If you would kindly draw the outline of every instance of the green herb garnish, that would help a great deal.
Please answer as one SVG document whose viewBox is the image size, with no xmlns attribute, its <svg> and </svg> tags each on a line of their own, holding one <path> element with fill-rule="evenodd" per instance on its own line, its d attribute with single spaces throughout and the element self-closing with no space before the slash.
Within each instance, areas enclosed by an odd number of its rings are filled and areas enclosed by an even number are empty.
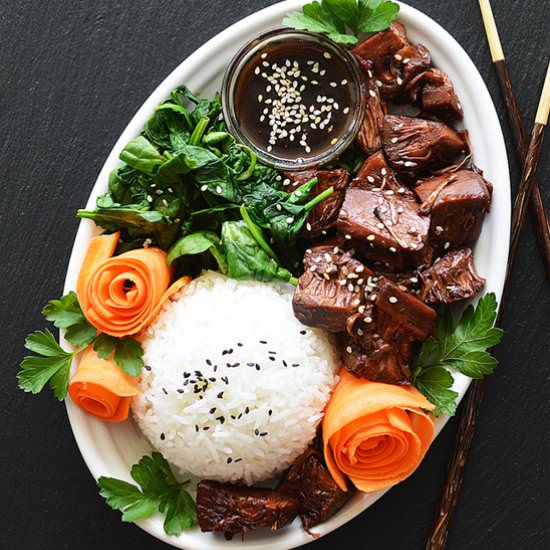
<svg viewBox="0 0 550 550">
<path fill-rule="evenodd" d="M 52 300 L 43 308 L 42 313 L 47 320 L 52 322 L 56 328 L 65 329 L 65 339 L 75 346 L 86 346 L 90 344 L 96 336 L 97 331 L 86 319 L 81 309 L 75 292 L 71 291 L 66 295 L 57 300 Z"/>
<path fill-rule="evenodd" d="M 376 32 L 386 29 L 396 17 L 399 10 L 398 4 L 394 2 L 381 0 L 321 0 L 304 5 L 301 12 L 291 12 L 283 19 L 283 24 L 289 27 L 328 35 L 333 41 L 348 45 L 352 45 L 358 42 L 358 34 Z M 347 34 L 348 29 L 354 34 Z"/>
<path fill-rule="evenodd" d="M 476 307 L 470 305 L 463 313 L 459 322 L 455 327 L 450 309 L 446 308 L 438 317 L 436 324 L 437 339 L 431 336 L 423 343 L 413 374 L 414 385 L 437 407 L 433 413 L 437 416 L 442 413 L 449 415 L 455 414 L 457 393 L 450 389 L 453 384 L 453 378 L 448 369 L 454 370 L 472 378 L 481 378 L 493 372 L 499 361 L 486 350 L 500 343 L 503 331 L 493 326 L 497 312 L 496 294 L 490 293 L 480 299 Z"/>
<path fill-rule="evenodd" d="M 67 352 L 58 344 L 53 335 L 48 329 L 43 331 L 36 331 L 27 336 L 25 343 L 25 348 L 38 355 L 25 357 L 20 365 L 20 370 L 17 374 L 19 388 L 26 392 L 37 394 L 48 384 L 57 399 L 62 401 L 67 394 L 70 369 L 73 357 L 84 348 L 79 348 L 73 352 Z"/>
<path fill-rule="evenodd" d="M 168 535 L 179 536 L 184 529 L 192 527 L 198 523 L 196 508 L 195 502 L 185 488 L 187 481 L 181 483 L 176 480 L 167 462 L 161 453 L 153 452 L 151 456 L 145 456 L 136 464 L 132 466 L 131 476 L 137 483 L 139 487 L 125 481 L 110 477 L 100 477 L 97 482 L 101 495 L 112 509 L 123 509 L 122 521 L 131 522 L 149 517 L 157 510 L 165 516 L 164 529 Z"/>
<path fill-rule="evenodd" d="M 117 365 L 119 365 L 126 374 L 135 377 L 140 374 L 144 363 L 142 357 L 144 352 L 140 342 L 128 336 L 122 338 L 118 338 L 105 334 L 99 334 L 94 342 L 94 350 L 101 359 L 108 360 L 113 353 L 113 359 Z"/>
<path fill-rule="evenodd" d="M 140 375 L 143 365 L 143 349 L 140 342 L 130 337 L 117 338 L 104 334 L 97 335 L 97 330 L 87 321 L 80 307 L 76 294 L 72 291 L 56 300 L 52 300 L 43 308 L 42 313 L 47 320 L 53 322 L 55 327 L 65 330 L 64 338 L 77 349 L 70 352 L 63 350 L 49 330 L 35 331 L 28 336 L 25 342 L 25 348 L 37 355 L 24 357 L 17 375 L 19 388 L 26 392 L 37 394 L 48 384 L 58 399 L 62 400 L 66 397 L 72 360 L 80 352 L 93 343 L 94 349 L 100 358 L 107 359 L 112 355 L 115 362 L 127 374 L 134 377 Z"/>
</svg>

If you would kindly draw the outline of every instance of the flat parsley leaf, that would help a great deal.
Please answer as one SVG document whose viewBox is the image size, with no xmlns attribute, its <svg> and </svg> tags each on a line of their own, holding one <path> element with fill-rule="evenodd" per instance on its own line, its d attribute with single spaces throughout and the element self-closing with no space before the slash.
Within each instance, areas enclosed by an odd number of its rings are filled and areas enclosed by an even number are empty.
<svg viewBox="0 0 550 550">
<path fill-rule="evenodd" d="M 159 452 L 153 452 L 151 456 L 145 456 L 136 464 L 132 466 L 131 473 L 132 478 L 139 484 L 139 488 L 125 481 L 109 477 L 100 477 L 97 482 L 100 489 L 100 494 L 112 509 L 123 509 L 122 521 L 136 521 L 150 516 L 157 510 L 165 516 L 164 529 L 167 534 L 177 536 L 185 529 L 192 527 L 198 523 L 195 503 L 193 499 L 184 487 L 188 482 L 177 482 L 165 458 Z"/>
<path fill-rule="evenodd" d="M 19 388 L 26 392 L 37 394 L 48 384 L 59 401 L 63 400 L 67 393 L 70 367 L 73 357 L 79 350 L 75 352 L 67 352 L 61 348 L 50 331 L 35 331 L 28 336 L 24 347 L 38 355 L 25 357 L 20 365 L 20 370 L 17 374 Z"/>
<path fill-rule="evenodd" d="M 97 331 L 86 319 L 80 307 L 76 293 L 72 291 L 66 295 L 57 300 L 52 300 L 43 308 L 42 313 L 48 321 L 52 321 L 56 328 L 66 329 L 65 339 L 75 346 L 85 346 L 91 343 L 95 338 Z"/>
<path fill-rule="evenodd" d="M 138 376 L 141 372 L 144 363 L 142 357 L 144 352 L 140 342 L 128 336 L 120 339 L 103 333 L 94 340 L 94 350 L 101 359 L 108 360 L 112 355 L 116 364 L 120 366 L 125 373 L 134 377 Z"/>
<path fill-rule="evenodd" d="M 458 393 L 450 389 L 453 384 L 453 377 L 445 368 L 439 367 L 434 367 L 421 370 L 415 379 L 415 385 L 436 407 L 433 412 L 436 417 L 443 413 L 451 416 L 455 414 L 456 408 L 456 400 Z"/>
<path fill-rule="evenodd" d="M 413 375 L 415 385 L 436 407 L 434 412 L 436 416 L 441 413 L 452 415 L 456 409 L 456 398 L 458 394 L 451 389 L 453 382 L 452 374 L 446 369 L 457 371 L 469 377 L 478 379 L 492 373 L 499 362 L 486 350 L 500 343 L 503 333 L 501 329 L 493 327 L 496 318 L 497 304 L 494 293 L 489 293 L 480 299 L 476 307 L 470 305 L 463 313 L 459 322 L 455 327 L 450 310 L 446 308 L 438 318 L 436 325 L 437 339 L 430 337 L 423 343 Z"/>
<path fill-rule="evenodd" d="M 380 0 L 320 0 L 304 5 L 301 12 L 289 12 L 282 23 L 289 27 L 328 35 L 335 42 L 352 45 L 358 42 L 357 34 L 379 31 L 387 28 L 396 17 L 400 7 L 395 2 Z M 348 29 L 352 31 L 353 35 L 347 34 Z"/>
</svg>

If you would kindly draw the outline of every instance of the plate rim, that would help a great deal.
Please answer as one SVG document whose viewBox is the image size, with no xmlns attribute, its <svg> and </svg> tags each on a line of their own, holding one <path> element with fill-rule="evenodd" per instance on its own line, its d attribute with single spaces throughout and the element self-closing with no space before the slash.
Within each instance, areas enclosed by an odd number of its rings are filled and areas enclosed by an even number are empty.
<svg viewBox="0 0 550 550">
<path fill-rule="evenodd" d="M 239 43 L 239 35 L 246 34 L 255 27 L 284 14 L 305 4 L 309 0 L 285 0 L 261 9 L 236 22 L 211 38 L 179 63 L 160 83 L 147 98 L 134 114 L 111 149 L 93 185 L 86 204 L 86 208 L 94 208 L 97 195 L 104 190 L 109 172 L 117 161 L 119 153 L 128 141 L 140 133 L 145 122 L 155 107 L 167 97 L 175 81 L 181 81 L 179 75 L 183 72 L 191 72 L 202 64 L 205 59 L 212 60 L 212 53 L 225 45 L 231 47 Z M 497 152 L 494 156 L 502 161 L 504 178 L 499 181 L 499 198 L 502 203 L 501 217 L 507 220 L 499 230 L 500 240 L 490 245 L 499 247 L 499 253 L 503 259 L 500 264 L 506 265 L 510 227 L 510 212 L 511 208 L 509 162 L 502 129 L 495 106 L 488 89 L 474 62 L 456 39 L 436 21 L 418 9 L 399 1 L 400 9 L 399 19 L 411 19 L 444 38 L 462 66 L 464 73 L 475 80 L 469 83 L 469 88 L 476 87 L 480 103 L 489 110 L 484 114 L 491 119 L 491 128 L 499 128 L 493 138 L 493 150 Z M 220 547 L 210 534 L 199 533 L 203 541 L 190 545 L 190 538 L 196 538 L 192 533 L 188 536 L 170 537 L 165 534 L 157 517 L 134 522 L 149 534 L 166 543 L 180 548 L 207 549 L 215 548 L 282 549 L 280 538 L 285 538 L 285 549 L 304 545 L 316 540 L 302 531 L 302 536 L 275 536 L 242 544 L 238 541 L 224 542 Z M 83 252 L 90 238 L 99 232 L 90 220 L 81 219 L 72 246 L 63 293 L 74 290 Z M 71 429 L 81 455 L 95 481 L 100 474 L 85 448 L 84 433 L 79 431 L 79 421 L 84 414 L 67 397 L 65 403 Z M 333 518 L 315 529 L 322 537 L 356 517 L 387 492 L 389 488 L 374 494 L 375 498 L 351 511 L 345 508 Z M 491 282 L 491 286 L 500 304 L 505 275 L 505 269 L 499 269 Z M 448 421 L 448 416 L 437 419 L 435 439 Z M 471 381 L 463 376 L 459 400 L 461 401 Z M 65 349 L 70 349 L 60 333 L 60 343 Z M 276 532 L 284 534 L 289 529 Z M 361 495 L 365 501 L 367 495 Z"/>
</svg>

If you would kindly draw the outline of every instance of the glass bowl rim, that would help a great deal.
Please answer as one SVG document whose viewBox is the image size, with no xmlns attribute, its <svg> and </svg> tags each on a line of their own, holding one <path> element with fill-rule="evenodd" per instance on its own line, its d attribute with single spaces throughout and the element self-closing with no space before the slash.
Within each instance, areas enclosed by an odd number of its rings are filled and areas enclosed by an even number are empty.
<svg viewBox="0 0 550 550">
<path fill-rule="evenodd" d="M 230 133 L 246 146 L 252 150 L 263 163 L 274 168 L 292 171 L 298 171 L 315 168 L 328 163 L 341 155 L 351 144 L 355 138 L 361 126 L 366 108 L 366 84 L 360 66 L 351 52 L 322 34 L 282 26 L 278 26 L 267 31 L 262 32 L 245 43 L 232 58 L 225 70 L 222 83 L 221 94 L 223 117 Z M 286 35 L 292 35 L 304 38 L 308 41 L 327 46 L 338 54 L 345 64 L 356 87 L 355 101 L 350 122 L 334 147 L 325 149 L 316 156 L 307 158 L 304 162 L 299 163 L 292 159 L 283 159 L 273 156 L 253 143 L 241 129 L 236 116 L 233 92 L 240 73 L 250 59 L 261 47 L 265 43 Z"/>
</svg>

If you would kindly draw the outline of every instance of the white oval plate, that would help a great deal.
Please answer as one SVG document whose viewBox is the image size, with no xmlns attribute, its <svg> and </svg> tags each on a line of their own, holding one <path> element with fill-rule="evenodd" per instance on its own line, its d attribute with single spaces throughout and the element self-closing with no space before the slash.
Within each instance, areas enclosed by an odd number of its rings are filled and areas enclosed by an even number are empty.
<svg viewBox="0 0 550 550">
<path fill-rule="evenodd" d="M 418 10 L 402 3 L 398 20 L 406 25 L 409 37 L 415 42 L 421 42 L 430 49 L 435 64 L 449 74 L 463 105 L 465 114 L 464 125 L 469 130 L 476 163 L 494 185 L 492 211 L 486 218 L 481 236 L 474 249 L 475 263 L 480 274 L 487 279 L 486 291 L 494 291 L 500 300 L 508 253 L 510 208 L 509 173 L 505 146 L 499 121 L 489 93 L 473 62 L 459 44 L 438 24 Z M 232 56 L 247 41 L 260 32 L 281 24 L 282 19 L 287 12 L 297 9 L 305 2 L 300 0 L 287 0 L 264 9 L 240 21 L 214 37 L 185 60 L 163 81 L 137 112 L 113 148 L 91 192 L 86 208 L 93 208 L 97 196 L 107 191 L 108 174 L 118 163 L 118 155 L 127 142 L 139 134 L 156 105 L 160 104 L 177 85 L 184 84 L 200 95 L 209 96 L 219 89 L 224 70 Z M 130 468 L 142 455 L 151 452 L 151 447 L 131 420 L 121 424 L 105 423 L 83 413 L 67 399 L 66 406 L 72 429 L 82 455 L 94 478 L 104 475 L 132 481 L 129 475 Z M 173 546 L 190 550 L 211 550 L 233 548 L 283 550 L 310 543 L 313 539 L 303 531 L 298 520 L 288 527 L 279 531 L 263 530 L 247 534 L 243 543 L 239 536 L 228 542 L 222 536 L 199 532 L 198 528 L 184 532 L 180 537 L 169 537 L 164 532 L 160 515 L 137 523 L 147 532 Z M 337 515 L 313 530 L 321 535 L 327 534 L 355 517 L 382 496 L 385 490 L 370 494 L 357 494 Z M 65 292 L 75 288 L 76 280 L 88 242 L 98 231 L 91 220 L 83 220 L 80 224 L 72 252 L 65 284 Z M 469 378 L 457 375 L 455 387 L 462 398 L 469 384 Z M 448 419 L 438 418 L 437 434 Z"/>
</svg>

